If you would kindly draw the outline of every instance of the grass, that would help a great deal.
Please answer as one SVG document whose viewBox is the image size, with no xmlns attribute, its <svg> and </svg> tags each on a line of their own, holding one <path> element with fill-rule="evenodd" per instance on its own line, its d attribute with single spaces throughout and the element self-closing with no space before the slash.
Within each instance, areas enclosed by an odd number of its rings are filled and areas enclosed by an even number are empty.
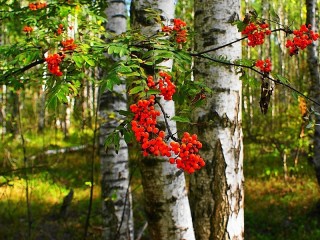
<svg viewBox="0 0 320 240">
<path fill-rule="evenodd" d="M 86 163 L 85 154 L 81 153 L 73 153 L 64 155 L 64 162 L 58 167 L 51 167 L 47 169 L 42 169 L 28 174 L 29 181 L 30 205 L 32 222 L 31 239 L 82 239 L 85 220 L 87 212 L 90 188 L 85 184 L 89 177 L 88 169 Z M 26 182 L 23 174 L 12 177 L 9 184 L 5 185 L 0 188 L 0 229 L 1 235 L 0 239 L 27 239 L 26 235 L 28 226 L 27 215 L 27 208 L 25 194 Z M 100 212 L 101 206 L 99 180 L 97 179 L 95 183 L 94 194 L 93 211 L 91 219 L 90 237 L 87 239 L 96 239 L 101 225 Z M 60 217 L 60 210 L 64 196 L 66 196 L 71 188 L 74 190 L 74 196 L 66 217 Z M 0 182 L 4 181 L 3 176 Z"/>
<path fill-rule="evenodd" d="M 288 179 L 284 181 L 283 164 L 278 153 L 273 151 L 260 152 L 261 146 L 247 143 L 245 150 L 244 170 L 245 174 L 245 240 L 252 240 L 315 240 L 320 239 L 320 215 L 319 192 L 313 168 L 307 161 L 307 157 L 302 154 L 297 167 L 294 167 L 292 156 L 288 155 Z M 84 225 L 87 212 L 90 188 L 87 184 L 90 176 L 89 169 L 91 158 L 91 152 L 90 147 L 76 152 L 44 156 L 39 155 L 30 165 L 43 167 L 33 169 L 28 171 L 30 195 L 30 204 L 32 224 L 30 239 L 83 239 Z M 0 146 L 3 162 L 0 177 L 0 239 L 13 240 L 22 240 L 27 239 L 28 222 L 27 217 L 25 194 L 25 171 L 18 171 L 24 165 L 17 160 L 22 158 L 17 148 L 21 147 L 18 139 L 11 141 L 7 141 L 5 145 Z M 82 134 L 71 132 L 68 139 L 64 140 L 62 134 L 50 132 L 45 134 L 46 146 L 43 145 L 43 136 L 34 137 L 26 135 L 28 156 L 36 155 L 39 149 L 43 150 L 82 144 L 81 137 L 89 143 L 91 138 L 90 131 Z M 99 159 L 95 159 L 95 185 L 93 207 L 88 239 L 100 239 L 102 227 L 101 212 Z M 145 223 L 145 217 L 143 211 L 143 198 L 139 172 L 135 170 L 132 182 L 135 231 L 139 231 Z M 74 198 L 66 217 L 60 218 L 59 214 L 63 199 L 72 187 L 74 191 Z M 6 164 L 6 160 L 14 160 L 15 165 Z M 146 230 L 144 239 L 148 239 Z M 10 168 L 17 170 L 10 172 Z"/>
<path fill-rule="evenodd" d="M 245 174 L 246 178 L 245 185 L 245 239 L 254 240 L 281 240 L 285 239 L 292 240 L 316 240 L 320 239 L 320 218 L 319 189 L 313 168 L 303 157 L 296 168 L 293 167 L 293 162 L 289 157 L 288 164 L 292 171 L 289 171 L 287 180 L 284 179 L 283 166 L 281 158 L 275 153 L 270 154 L 257 154 L 250 158 L 245 163 Z"/>
</svg>

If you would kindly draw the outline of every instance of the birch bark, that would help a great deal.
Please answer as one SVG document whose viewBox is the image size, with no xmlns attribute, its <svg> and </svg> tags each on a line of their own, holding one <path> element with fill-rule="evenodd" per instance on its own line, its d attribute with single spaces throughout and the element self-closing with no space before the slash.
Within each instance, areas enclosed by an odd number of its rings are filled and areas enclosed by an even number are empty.
<svg viewBox="0 0 320 240">
<path fill-rule="evenodd" d="M 320 90 L 320 79 L 317 49 L 317 45 L 315 41 L 308 47 L 307 51 L 309 72 L 310 72 L 311 86 L 310 90 L 312 98 L 318 102 L 320 102 L 320 98 L 319 94 Z M 313 141 L 313 161 L 315 168 L 317 180 L 320 186 L 320 116 L 315 114 L 315 121 Z M 317 33 L 318 29 L 314 29 L 317 27 L 316 20 L 316 0 L 306 0 L 307 12 L 307 16 L 306 23 L 312 25 L 313 29 Z M 315 105 L 314 107 L 315 111 L 320 112 L 320 107 Z"/>
<path fill-rule="evenodd" d="M 118 154 L 114 149 L 110 149 L 106 152 L 104 148 L 104 141 L 107 135 L 113 131 L 117 127 L 121 121 L 121 116 L 115 111 L 122 110 L 127 110 L 126 88 L 125 83 L 115 86 L 113 92 L 104 92 L 100 100 L 99 115 L 103 122 L 100 127 L 100 156 L 102 176 L 102 194 L 103 202 L 102 211 L 104 227 L 103 235 L 103 239 L 108 240 L 123 240 L 134 239 L 133 234 L 133 220 L 131 194 L 129 184 L 128 147 L 122 138 Z M 107 30 L 119 34 L 126 31 L 126 5 L 125 1 L 116 1 L 108 0 L 108 5 L 106 12 L 108 19 Z"/>
<path fill-rule="evenodd" d="M 206 85 L 213 90 L 212 96 L 208 96 L 206 104 L 193 113 L 193 118 L 197 125 L 198 136 L 204 143 L 201 153 L 206 162 L 206 167 L 193 175 L 190 180 L 190 200 L 195 231 L 197 239 L 209 239 L 213 240 L 228 239 L 244 239 L 244 211 L 243 207 L 244 197 L 243 184 L 244 180 L 243 173 L 243 150 L 241 120 L 241 82 L 232 67 L 226 66 L 216 66 L 204 59 L 194 59 L 194 74 L 195 80 L 202 78 L 206 80 Z M 217 0 L 195 0 L 195 50 L 198 52 L 210 49 L 232 41 L 240 37 L 236 27 L 231 25 L 231 21 L 238 17 L 240 8 L 240 0 L 221 1 Z M 241 57 L 241 47 L 239 42 L 230 46 L 211 53 L 215 57 L 222 55 L 230 59 L 236 59 Z"/>
<path fill-rule="evenodd" d="M 191 240 L 195 239 L 192 222 L 191 214 L 186 190 L 186 186 L 184 174 L 175 167 L 169 163 L 167 158 L 142 158 L 140 166 L 145 202 L 145 207 L 151 239 L 162 240 L 176 240 L 184 239 Z M 155 8 L 161 10 L 162 19 L 168 21 L 174 18 L 174 0 L 148 0 L 150 1 L 134 0 L 131 6 L 131 16 L 133 28 L 140 28 L 143 34 L 153 34 L 160 29 L 160 26 L 147 20 L 145 8 Z M 173 116 L 175 112 L 174 101 L 160 101 L 168 116 Z M 174 134 L 176 131 L 176 124 L 170 121 L 170 129 Z M 172 61 L 166 61 L 160 65 L 165 65 L 170 68 L 172 65 Z"/>
</svg>

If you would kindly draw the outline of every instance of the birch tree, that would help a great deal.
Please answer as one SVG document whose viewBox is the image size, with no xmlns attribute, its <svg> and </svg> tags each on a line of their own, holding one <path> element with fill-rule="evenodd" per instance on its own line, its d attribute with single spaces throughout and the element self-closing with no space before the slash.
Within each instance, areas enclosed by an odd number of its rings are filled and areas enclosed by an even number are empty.
<svg viewBox="0 0 320 240">
<path fill-rule="evenodd" d="M 212 96 L 207 96 L 207 102 L 193 113 L 193 118 L 197 125 L 198 137 L 204 141 L 201 153 L 206 162 L 205 168 L 191 176 L 190 183 L 190 200 L 195 231 L 196 239 L 243 239 L 244 229 L 244 215 L 243 202 L 244 198 L 243 183 L 243 149 L 241 123 L 241 83 L 232 66 L 215 66 L 207 60 L 196 58 L 194 62 L 194 79 L 205 79 L 206 85 L 213 90 Z M 240 0 L 221 1 L 213 0 L 195 0 L 195 51 L 200 52 L 215 48 L 240 38 L 237 28 L 231 25 L 232 21 L 238 19 L 240 7 Z M 210 53 L 213 57 L 217 57 L 221 55 L 233 60 L 241 57 L 241 47 L 239 42 L 232 45 Z"/>
<path fill-rule="evenodd" d="M 126 87 L 124 82 L 122 84 L 114 86 L 114 92 L 105 91 L 102 95 L 100 101 L 100 108 L 99 114 L 103 122 L 100 127 L 100 155 L 102 175 L 102 194 L 103 202 L 102 211 L 104 226 L 103 239 L 108 239 L 113 240 L 117 239 L 124 240 L 133 239 L 133 217 L 131 203 L 131 195 L 129 185 L 128 149 L 123 139 L 120 142 L 120 148 L 118 152 L 113 149 L 109 149 L 105 152 L 104 142 L 108 134 L 112 132 L 117 127 L 121 121 L 121 116 L 116 112 L 119 110 L 127 110 L 126 97 Z M 108 0 L 108 6 L 106 10 L 108 21 L 106 26 L 107 31 L 119 34 L 126 31 L 126 5 L 125 1 L 114 1 Z"/>
<path fill-rule="evenodd" d="M 184 174 L 173 165 L 170 165 L 167 158 L 148 158 L 141 159 L 140 166 L 145 202 L 145 209 L 147 218 L 149 225 L 149 231 L 151 239 L 163 240 L 186 239 L 190 240 L 195 239 L 193 230 L 191 214 L 186 189 Z M 139 28 L 143 34 L 147 34 L 151 35 L 160 29 L 160 25 L 153 22 L 148 18 L 146 9 L 151 8 L 160 10 L 161 14 L 161 18 L 168 22 L 174 18 L 174 0 L 167 1 L 163 0 L 159 1 L 155 0 L 146 1 L 138 0 L 133 0 L 131 7 L 131 21 L 133 28 Z M 163 98 L 160 102 L 168 116 L 174 116 L 175 110 L 173 101 L 164 101 Z M 176 133 L 176 124 L 171 121 L 169 125 L 172 133 Z M 173 61 L 168 61 L 160 64 L 170 69 Z"/>
<path fill-rule="evenodd" d="M 309 71 L 310 72 L 311 86 L 310 92 L 312 96 L 315 101 L 320 102 L 319 91 L 320 93 L 320 79 L 318 62 L 317 45 L 314 41 L 310 46 L 308 46 L 307 56 Z M 313 162 L 315 167 L 316 175 L 319 185 L 320 183 L 320 116 L 315 113 L 315 121 L 313 141 Z M 316 20 L 316 0 L 306 0 L 307 12 L 307 16 L 306 21 L 307 25 L 311 23 L 312 27 L 317 27 Z M 320 112 L 319 106 L 315 105 L 315 111 Z"/>
</svg>

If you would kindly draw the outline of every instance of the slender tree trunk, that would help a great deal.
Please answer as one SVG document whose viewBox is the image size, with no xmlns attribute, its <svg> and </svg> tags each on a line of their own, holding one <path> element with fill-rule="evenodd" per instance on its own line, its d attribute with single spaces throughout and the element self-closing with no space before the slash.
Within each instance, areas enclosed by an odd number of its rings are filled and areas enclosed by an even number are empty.
<svg viewBox="0 0 320 240">
<path fill-rule="evenodd" d="M 311 90 L 310 88 L 311 95 L 316 102 L 320 102 L 320 80 L 318 60 L 317 47 L 315 42 L 308 47 L 307 56 L 309 69 L 310 73 L 311 83 Z M 320 116 L 315 114 L 315 123 L 313 141 L 313 161 L 315 168 L 318 184 L 320 184 Z M 314 30 L 316 31 L 319 29 L 314 29 L 317 27 L 316 18 L 316 0 L 306 0 L 307 12 L 307 16 L 306 23 L 311 24 Z M 314 108 L 316 112 L 320 113 L 320 107 L 315 105 Z"/>
<path fill-rule="evenodd" d="M 145 201 L 145 207 L 149 230 L 151 239 L 162 240 L 176 240 L 184 239 L 191 240 L 195 239 L 192 222 L 191 214 L 186 189 L 184 174 L 173 165 L 169 163 L 167 158 L 143 158 L 140 163 L 140 168 Z M 137 0 L 132 2 L 131 9 L 131 15 L 133 28 L 140 28 L 142 33 L 147 34 L 154 34 L 161 27 L 151 21 L 147 21 L 146 8 L 155 8 L 160 10 L 162 18 L 167 21 L 174 18 L 174 0 L 157 0 L 147 1 Z M 175 114 L 174 101 L 160 101 L 168 116 L 172 116 Z M 177 132 L 175 122 L 170 122 L 170 128 L 173 133 Z M 172 61 L 167 61 L 161 64 L 168 67 L 172 66 Z"/>
<path fill-rule="evenodd" d="M 122 110 L 127 110 L 126 97 L 126 87 L 124 83 L 115 87 L 113 92 L 104 92 L 101 97 L 100 104 L 99 115 L 102 121 L 100 128 L 100 155 L 102 174 L 102 192 L 103 204 L 102 211 L 104 226 L 103 239 L 110 240 L 124 240 L 133 239 L 133 219 L 131 203 L 131 197 L 129 175 L 128 150 L 123 138 L 120 143 L 120 148 L 118 153 L 113 149 L 109 149 L 106 153 L 104 146 L 105 137 L 116 128 L 120 124 L 121 116 L 115 111 Z M 108 0 L 108 5 L 106 12 L 108 19 L 107 30 L 119 34 L 126 31 L 126 8 L 125 1 L 116 1 Z"/>
<path fill-rule="evenodd" d="M 39 90 L 38 99 L 38 132 L 42 133 L 44 131 L 45 127 L 45 119 L 46 115 L 45 100 L 45 86 L 43 85 L 41 85 Z"/>
<path fill-rule="evenodd" d="M 190 200 L 195 231 L 197 239 L 211 240 L 244 239 L 244 224 L 243 157 L 243 150 L 241 120 L 241 83 L 233 67 L 223 66 L 215 66 L 206 60 L 200 59 L 195 59 L 194 72 L 195 80 L 202 78 L 206 80 L 206 85 L 213 90 L 212 96 L 208 96 L 206 104 L 193 113 L 194 121 L 198 123 L 197 128 L 199 137 L 204 143 L 201 153 L 206 162 L 206 168 L 191 176 L 190 183 Z M 195 0 L 195 51 L 201 51 L 216 47 L 232 41 L 240 37 L 236 27 L 231 25 L 230 21 L 239 17 L 240 4 L 239 0 L 220 1 L 216 0 Z M 241 57 L 241 49 L 240 42 L 212 53 L 215 56 L 223 55 L 230 59 L 236 59 Z"/>
</svg>

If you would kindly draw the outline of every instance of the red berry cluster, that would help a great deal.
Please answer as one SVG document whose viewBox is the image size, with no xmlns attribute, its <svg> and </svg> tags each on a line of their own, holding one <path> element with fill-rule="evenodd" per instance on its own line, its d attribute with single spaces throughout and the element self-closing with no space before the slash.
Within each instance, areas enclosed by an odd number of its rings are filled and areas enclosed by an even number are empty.
<svg viewBox="0 0 320 240">
<path fill-rule="evenodd" d="M 265 61 L 263 60 L 257 60 L 255 64 L 255 66 L 259 68 L 262 72 L 267 73 L 271 72 L 271 67 L 272 65 L 270 59 L 266 59 Z"/>
<path fill-rule="evenodd" d="M 46 63 L 47 61 L 49 71 L 54 75 L 58 76 L 62 76 L 63 73 L 61 72 L 60 68 L 60 64 L 66 55 L 62 54 L 55 53 L 55 54 L 48 55 L 48 56 L 49 57 L 45 58 Z"/>
<path fill-rule="evenodd" d="M 176 164 L 178 168 L 180 168 L 191 174 L 192 173 L 196 170 L 198 170 L 202 167 L 206 165 L 204 161 L 198 153 L 200 148 L 202 148 L 202 144 L 198 139 L 197 135 L 193 133 L 192 137 L 188 132 L 185 132 L 181 140 L 181 143 L 175 142 L 174 141 L 170 143 L 173 153 L 179 156 L 175 157 L 171 157 L 168 161 L 172 164 Z"/>
<path fill-rule="evenodd" d="M 205 165 L 205 163 L 198 153 L 202 145 L 198 140 L 195 134 L 191 136 L 188 132 L 184 133 L 182 140 L 173 141 L 168 144 L 168 138 L 171 137 L 176 140 L 176 139 L 171 136 L 166 136 L 164 131 L 160 130 L 157 126 L 157 119 L 160 115 L 160 111 L 155 109 L 156 97 L 155 95 L 151 95 L 148 99 L 140 100 L 136 103 L 130 106 L 130 111 L 135 114 L 131 123 L 131 127 L 134 133 L 136 139 L 141 145 L 143 152 L 143 156 L 147 156 L 150 154 L 158 156 L 168 157 L 171 164 L 176 164 L 178 168 L 180 168 L 191 174 Z M 147 79 L 147 84 L 149 88 L 154 89 L 158 86 L 161 95 L 167 100 L 171 100 L 176 88 L 171 81 L 171 76 L 165 72 L 159 72 L 160 78 L 156 83 L 151 75 Z"/>
<path fill-rule="evenodd" d="M 77 45 L 77 44 L 74 43 L 74 39 L 71 38 L 64 41 L 61 41 L 61 43 L 63 47 L 62 51 L 72 51 L 76 49 Z"/>
<path fill-rule="evenodd" d="M 299 30 L 294 30 L 293 33 L 296 36 L 292 39 L 294 40 L 287 40 L 286 47 L 289 48 L 289 52 L 290 56 L 297 54 L 298 54 L 299 49 L 303 50 L 304 49 L 314 41 L 315 41 L 319 38 L 319 34 L 315 33 L 311 30 L 311 26 L 309 23 L 308 28 L 306 25 L 302 25 Z"/>
<path fill-rule="evenodd" d="M 164 156 L 171 157 L 170 151 L 170 147 L 164 142 L 165 135 L 164 131 L 160 131 L 156 126 L 157 122 L 156 120 L 159 115 L 160 117 L 160 112 L 156 110 L 154 105 L 155 103 L 155 96 L 152 94 L 148 100 L 140 100 L 135 104 L 130 105 L 130 109 L 135 115 L 131 123 L 132 129 L 135 135 L 137 141 L 140 143 L 143 150 L 143 155 L 147 157 L 150 153 L 156 156 Z"/>
<path fill-rule="evenodd" d="M 57 76 L 62 76 L 63 73 L 61 72 L 60 68 L 60 64 L 63 60 L 65 57 L 65 53 L 72 51 L 71 52 L 78 46 L 74 43 L 74 39 L 71 38 L 64 41 L 61 41 L 61 44 L 63 47 L 61 51 L 61 52 L 50 55 L 44 60 L 47 62 L 49 71 L 53 74 Z"/>
<path fill-rule="evenodd" d="M 186 23 L 180 19 L 173 19 L 173 26 L 163 26 L 162 28 L 162 32 L 173 33 L 175 37 L 175 41 L 178 43 L 186 43 L 187 39 L 187 36 Z"/>
<path fill-rule="evenodd" d="M 154 80 L 152 76 L 148 76 L 147 80 L 147 84 L 150 89 L 156 89 L 158 86 L 158 88 L 163 96 L 165 100 L 172 100 L 172 97 L 173 95 L 176 91 L 176 87 L 172 81 L 171 82 L 172 77 L 167 73 L 163 71 L 162 70 L 159 74 L 160 77 L 157 82 L 154 82 Z"/>
<path fill-rule="evenodd" d="M 29 9 L 33 11 L 34 11 L 45 8 L 47 5 L 47 3 L 46 2 L 42 3 L 41 2 L 37 2 L 35 3 L 29 3 Z"/>
<path fill-rule="evenodd" d="M 251 22 L 246 27 L 242 32 L 242 34 L 244 34 L 248 36 L 248 46 L 254 47 L 258 45 L 260 45 L 264 43 L 265 36 L 272 34 L 270 33 L 272 32 L 268 29 L 269 27 L 270 26 L 266 23 L 258 23 L 258 24 Z"/>
<path fill-rule="evenodd" d="M 33 32 L 33 28 L 29 26 L 24 26 L 23 31 L 28 34 L 32 32 Z"/>
<path fill-rule="evenodd" d="M 58 35 L 61 35 L 63 33 L 64 29 L 63 24 L 59 24 L 57 31 L 56 31 Z"/>
</svg>

